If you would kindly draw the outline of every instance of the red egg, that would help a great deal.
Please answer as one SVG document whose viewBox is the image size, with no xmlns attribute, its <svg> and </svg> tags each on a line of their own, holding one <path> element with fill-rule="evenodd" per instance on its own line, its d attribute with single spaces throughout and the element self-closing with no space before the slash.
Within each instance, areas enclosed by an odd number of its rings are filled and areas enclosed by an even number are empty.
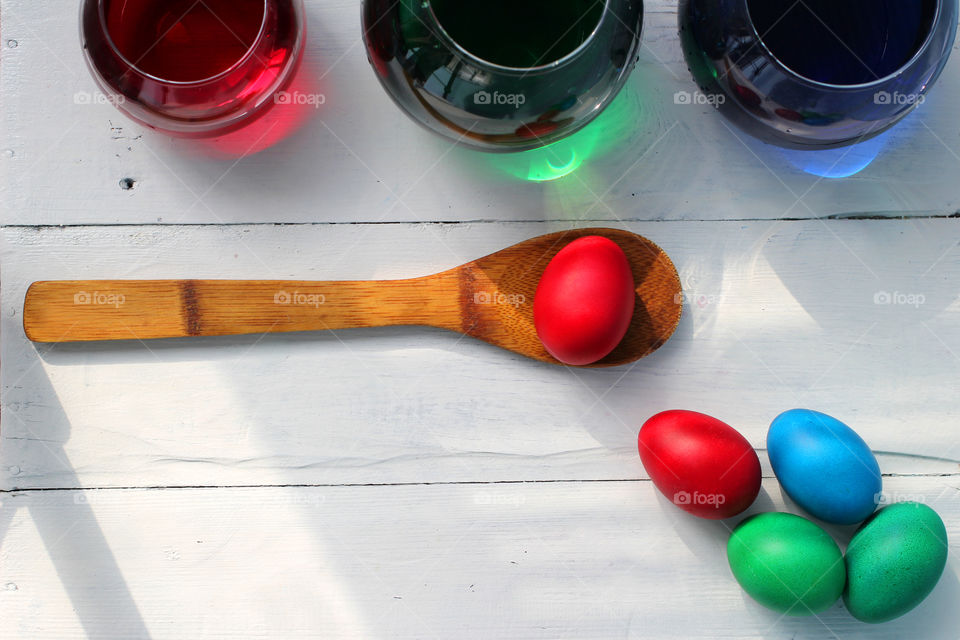
<svg viewBox="0 0 960 640">
<path fill-rule="evenodd" d="M 632 319 L 636 294 L 631 267 L 622 249 L 615 242 L 600 236 L 586 236 L 575 240 L 559 251 L 546 267 L 539 282 L 534 301 L 534 322 L 537 333 L 546 350 L 558 360 L 571 365 L 586 365 L 600 360 L 610 353 L 624 337 Z"/>
<path fill-rule="evenodd" d="M 655 415 L 646 421 L 639 431 L 638 446 L 641 460 L 656 487 L 678 507 L 696 516 L 711 519 L 719 519 L 731 517 L 747 509 L 757 497 L 761 484 L 761 469 L 758 456 L 750 444 L 740 433 L 720 420 L 704 414 L 683 410 L 670 410 Z"/>
</svg>

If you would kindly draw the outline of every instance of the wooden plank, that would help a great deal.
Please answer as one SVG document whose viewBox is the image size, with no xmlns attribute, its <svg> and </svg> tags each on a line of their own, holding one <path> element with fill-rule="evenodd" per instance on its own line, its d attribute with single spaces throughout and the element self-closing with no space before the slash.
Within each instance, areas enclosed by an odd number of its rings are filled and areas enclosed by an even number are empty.
<svg viewBox="0 0 960 640">
<path fill-rule="evenodd" d="M 516 156 L 485 155 L 457 148 L 419 128 L 394 106 L 369 68 L 360 38 L 359 9 L 356 0 L 307 0 L 310 34 L 303 71 L 293 90 L 325 96 L 322 106 L 281 106 L 254 127 L 210 144 L 173 140 L 136 125 L 99 97 L 83 60 L 77 38 L 77 15 L 55 0 L 0 0 L 3 23 L 0 27 L 0 166 L 1 223 L 20 224 L 475 220 L 598 219 L 604 220 L 781 218 L 844 214 L 912 215 L 918 213 L 952 213 L 960 209 L 960 188 L 950 177 L 960 170 L 959 124 L 952 108 L 960 97 L 960 58 L 954 56 L 928 100 L 906 121 L 877 143 L 835 152 L 787 152 L 749 140 L 705 104 L 676 104 L 678 92 L 695 92 L 678 42 L 675 2 L 648 1 L 641 58 L 622 97 L 593 131 L 547 153 Z M 846 180 L 822 180 L 807 171 L 866 164 L 874 154 L 880 154 L 865 170 Z M 548 160 L 555 166 L 580 166 L 573 174 L 553 182 L 526 181 L 545 172 Z"/>
<path fill-rule="evenodd" d="M 631 367 L 582 372 L 541 364 L 456 334 L 415 328 L 376 329 L 317 334 L 90 345 L 33 345 L 22 334 L 21 304 L 28 284 L 34 280 L 84 278 L 382 279 L 430 274 L 562 226 L 557 224 L 357 225 L 191 227 L 7 228 L 1 252 L 3 422 L 0 467 L 3 488 L 629 478 L 643 475 L 635 450 L 636 429 L 651 414 L 670 408 L 698 409 L 730 422 L 760 449 L 772 417 L 800 405 L 832 413 L 858 430 L 875 450 L 894 454 L 883 462 L 884 472 L 955 471 L 958 458 L 956 389 L 960 386 L 960 330 L 956 284 L 960 275 L 954 220 L 644 223 L 628 227 L 660 244 L 676 263 L 686 290 L 686 308 L 678 332 L 662 349 Z M 941 458 L 920 463 L 907 455 Z"/>
<path fill-rule="evenodd" d="M 0 614 L 6 639 L 87 638 L 232 638 L 792 638 L 955 639 L 959 628 L 960 510 L 956 477 L 887 479 L 887 489 L 898 499 L 924 500 L 943 516 L 951 545 L 947 571 L 930 597 L 906 617 L 883 625 L 859 624 L 838 603 L 817 618 L 783 618 L 748 599 L 730 575 L 724 550 L 729 530 L 740 518 L 722 522 L 698 520 L 678 510 L 645 482 L 555 483 L 364 487 L 63 491 L 28 492 L 2 496 L 3 539 Z M 775 481 L 766 481 L 758 503 L 750 512 L 785 508 Z M 844 545 L 851 529 L 830 530 Z"/>
</svg>

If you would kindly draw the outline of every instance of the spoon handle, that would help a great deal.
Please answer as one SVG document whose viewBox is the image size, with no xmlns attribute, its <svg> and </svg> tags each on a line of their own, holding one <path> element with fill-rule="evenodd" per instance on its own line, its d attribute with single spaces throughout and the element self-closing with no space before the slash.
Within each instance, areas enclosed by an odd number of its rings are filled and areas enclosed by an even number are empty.
<svg viewBox="0 0 960 640">
<path fill-rule="evenodd" d="M 458 330 L 462 324 L 459 280 L 455 272 L 446 272 L 415 279 L 381 281 L 169 280 L 46 281 L 33 283 L 26 294 L 23 316 L 25 334 L 37 343 L 248 334 L 399 325 L 426 325 Z"/>
</svg>

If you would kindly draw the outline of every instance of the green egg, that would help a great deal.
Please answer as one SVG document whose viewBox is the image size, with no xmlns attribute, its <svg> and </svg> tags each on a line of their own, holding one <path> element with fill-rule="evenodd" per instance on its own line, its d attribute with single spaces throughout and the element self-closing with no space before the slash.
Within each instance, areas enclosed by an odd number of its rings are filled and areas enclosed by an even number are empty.
<svg viewBox="0 0 960 640">
<path fill-rule="evenodd" d="M 872 623 L 884 622 L 901 616 L 917 606 L 933 589 L 945 569 L 948 551 L 946 529 L 939 515 L 927 505 L 913 502 L 891 504 L 877 512 L 860 527 L 848 546 L 845 560 L 848 576 L 848 583 L 843 595 L 846 606 L 852 615 L 862 621 Z"/>
<path fill-rule="evenodd" d="M 806 519 L 793 514 L 772 512 L 755 515 L 740 523 L 733 531 L 727 544 L 728 560 L 733 574 L 744 590 L 757 601 L 770 609 L 793 616 L 811 615 L 823 611 L 835 603 L 843 591 L 846 575 L 842 554 L 835 541 L 821 527 Z"/>
</svg>

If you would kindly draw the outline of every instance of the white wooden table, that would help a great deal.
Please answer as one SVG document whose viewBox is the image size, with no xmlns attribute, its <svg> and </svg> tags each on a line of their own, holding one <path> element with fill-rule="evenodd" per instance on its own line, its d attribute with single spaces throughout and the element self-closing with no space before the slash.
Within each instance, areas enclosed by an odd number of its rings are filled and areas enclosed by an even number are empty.
<svg viewBox="0 0 960 640">
<path fill-rule="evenodd" d="M 871 148 L 831 154 L 792 154 L 748 140 L 706 106 L 674 104 L 674 93 L 693 90 L 676 38 L 673 2 L 648 2 L 642 59 L 603 127 L 614 140 L 565 177 L 548 183 L 519 180 L 531 156 L 496 158 L 452 147 L 409 122 L 382 92 L 364 58 L 357 0 L 310 0 L 308 57 L 297 88 L 326 96 L 321 108 L 276 109 L 254 129 L 208 145 L 178 141 L 143 130 L 97 99 L 78 47 L 76 3 L 50 0 L 0 0 L 0 128 L 2 403 L 0 459 L 0 638 L 52 638 L 956 638 L 960 637 L 960 405 L 960 219 L 960 56 L 955 56 L 925 105 Z M 22 296 L 32 280 L 66 278 L 391 278 L 433 273 L 540 233 L 586 225 L 619 226 L 646 235 L 666 249 L 680 270 L 688 303 L 676 337 L 654 355 L 629 367 L 584 372 L 540 364 L 454 334 L 415 328 L 115 344 L 43 346 L 27 342 L 21 327 Z M 730 522 L 696 521 L 669 504 L 651 485 L 635 452 L 636 429 L 651 414 L 671 407 L 701 410 L 737 426 L 759 450 L 772 417 L 797 405 L 826 411 L 851 424 L 878 453 L 890 500 L 924 500 L 942 514 L 952 541 L 947 571 L 933 594 L 915 612 L 885 626 L 859 624 L 838 604 L 818 618 L 784 619 L 749 600 L 733 580 L 724 553 Z M 880 149 L 872 163 L 851 178 L 823 179 L 801 168 L 839 166 Z M 788 508 L 762 451 L 765 490 L 751 512 Z M 850 530 L 830 529 L 843 542 Z"/>
</svg>

